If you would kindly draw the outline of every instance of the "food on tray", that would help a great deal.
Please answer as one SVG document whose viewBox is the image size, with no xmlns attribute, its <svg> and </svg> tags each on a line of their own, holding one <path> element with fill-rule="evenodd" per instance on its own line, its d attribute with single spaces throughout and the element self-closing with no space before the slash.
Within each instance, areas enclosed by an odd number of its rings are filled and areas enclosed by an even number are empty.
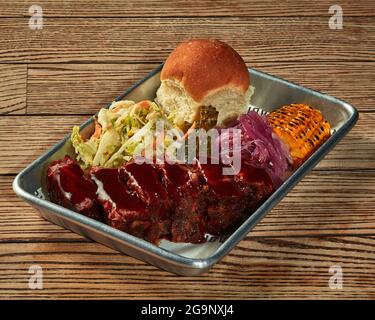
<svg viewBox="0 0 375 320">
<path fill-rule="evenodd" d="M 222 125 L 236 119 L 239 114 L 246 113 L 253 90 L 250 84 L 249 72 L 241 56 L 227 44 L 218 40 L 204 39 L 196 39 L 183 42 L 173 51 L 166 61 L 161 73 L 161 85 L 157 92 L 156 101 L 171 118 L 174 124 L 184 129 L 200 119 L 201 110 L 210 107 L 217 111 L 212 113 L 214 125 Z"/>
<path fill-rule="evenodd" d="M 63 206 L 76 211 L 94 219 L 102 221 L 104 217 L 101 208 L 96 201 L 97 186 L 92 180 L 86 177 L 83 171 L 76 161 L 67 156 L 66 155 L 63 159 L 52 162 L 48 168 L 47 178 L 49 194 L 51 200 Z"/>
<path fill-rule="evenodd" d="M 169 57 L 161 73 L 161 82 L 155 101 L 116 101 L 107 109 L 101 109 L 94 120 L 95 127 L 90 137 L 82 137 L 78 126 L 73 128 L 71 139 L 76 158 L 67 156 L 50 164 L 47 175 L 49 195 L 52 201 L 135 236 L 157 244 L 162 238 L 177 242 L 199 243 L 205 241 L 207 234 L 221 236 L 230 233 L 252 214 L 284 181 L 301 164 L 330 136 L 330 126 L 318 109 L 302 104 L 293 104 L 279 108 L 263 117 L 254 111 L 248 111 L 250 98 L 254 90 L 250 85 L 248 70 L 242 59 L 231 47 L 221 41 L 200 39 L 183 42 Z M 200 158 L 197 151 L 191 163 L 187 154 L 181 159 L 176 156 L 177 150 L 169 147 L 177 145 L 179 151 L 191 148 L 190 138 L 195 139 L 194 129 L 214 131 L 218 134 L 210 138 L 211 144 L 206 158 Z M 165 161 L 152 157 L 150 162 L 138 162 L 138 156 L 155 149 L 164 151 Z M 202 146 L 200 142 L 192 147 L 200 152 Z M 222 174 L 228 168 L 233 169 L 231 174 Z M 162 131 L 154 131 L 163 121 Z M 236 167 L 234 159 L 240 159 L 240 167 Z M 174 136 L 168 135 L 168 130 L 175 132 Z"/>
<path fill-rule="evenodd" d="M 200 166 L 206 182 L 207 202 L 207 233 L 215 235 L 224 235 L 233 230 L 249 216 L 249 212 L 253 212 L 274 190 L 271 180 L 265 170 L 243 164 L 240 172 L 236 175 L 223 176 L 220 165 L 210 164 Z"/>
<path fill-rule="evenodd" d="M 261 116 L 254 111 L 251 111 L 246 114 L 240 115 L 233 127 L 241 130 L 241 156 L 242 164 L 247 164 L 257 168 L 261 168 L 265 170 L 270 177 L 275 187 L 278 187 L 285 179 L 288 173 L 289 165 L 292 161 L 287 146 L 274 133 L 270 125 L 266 116 Z M 220 135 L 220 140 L 232 139 L 231 133 L 230 131 L 226 131 Z M 224 150 L 221 155 L 223 158 L 231 156 L 228 153 L 232 150 Z"/>
<path fill-rule="evenodd" d="M 219 235 L 232 230 L 248 217 L 248 212 L 254 210 L 274 189 L 272 182 L 265 170 L 248 165 L 243 165 L 240 172 L 236 175 L 223 176 L 221 165 L 208 163 L 204 164 L 197 161 L 194 165 L 178 164 L 138 164 L 130 162 L 117 169 L 93 167 L 86 177 L 75 160 L 66 157 L 51 164 L 48 176 L 51 200 L 95 219 L 104 220 L 111 226 L 147 240 L 156 243 L 163 238 L 178 242 L 189 242 L 196 243 L 203 242 L 205 234 Z"/>
<path fill-rule="evenodd" d="M 99 112 L 95 121 L 95 131 L 89 139 L 85 140 L 81 137 L 78 126 L 73 127 L 71 138 L 72 144 L 77 155 L 77 159 L 83 168 L 87 169 L 93 166 L 99 166 L 108 168 L 117 167 L 131 159 L 136 148 L 140 145 L 145 143 L 145 137 L 154 129 L 158 120 L 163 120 L 164 124 L 168 124 L 163 113 L 156 103 L 146 100 L 136 103 L 132 101 L 121 101 L 113 102 L 108 109 L 102 108 Z M 163 144 L 167 147 L 173 142 L 166 136 Z"/>
<path fill-rule="evenodd" d="M 320 111 L 304 104 L 290 104 L 275 110 L 268 115 L 269 120 L 276 134 L 288 145 L 293 162 L 293 167 L 295 168 L 299 166 L 322 144 L 330 137 L 330 126 L 327 120 L 325 119 Z"/>
</svg>

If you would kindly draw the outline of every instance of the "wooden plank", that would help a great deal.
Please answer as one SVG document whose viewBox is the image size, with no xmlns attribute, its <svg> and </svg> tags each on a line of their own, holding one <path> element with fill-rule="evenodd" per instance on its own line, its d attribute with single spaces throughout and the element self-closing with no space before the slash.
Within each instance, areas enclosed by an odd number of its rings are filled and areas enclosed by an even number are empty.
<svg viewBox="0 0 375 320">
<path fill-rule="evenodd" d="M 0 152 L 1 156 L 0 167 L 0 174 L 15 174 L 42 154 L 66 135 L 69 134 L 73 125 L 81 124 L 88 116 L 57 116 L 30 116 L 26 117 L 22 116 L 0 116 Z M 372 147 L 375 142 L 375 133 L 373 129 L 375 125 L 375 113 L 361 113 L 359 121 L 352 131 L 330 152 L 318 166 L 319 169 L 375 169 L 375 153 Z"/>
<path fill-rule="evenodd" d="M 26 65 L 0 65 L 0 114 L 26 114 L 26 91 L 27 73 L 27 69 Z"/>
<path fill-rule="evenodd" d="M 350 132 L 324 159 L 317 167 L 318 168 L 341 170 L 342 169 L 350 169 L 354 170 L 363 169 L 375 169 L 375 149 L 373 148 L 375 140 L 375 133 L 373 129 L 375 125 L 375 113 L 365 113 L 361 112 L 359 116 L 359 120 L 355 126 Z"/>
<path fill-rule="evenodd" d="M 313 236 L 330 235 L 371 234 L 375 235 L 375 171 L 365 172 L 337 171 L 313 171 L 300 182 L 255 228 L 251 233 L 252 236 L 263 237 Z M 11 187 L 13 176 L 0 176 L 0 193 L 2 197 L 0 201 L 0 242 L 19 241 L 76 241 L 83 238 L 48 222 L 39 217 L 34 209 L 16 197 Z"/>
<path fill-rule="evenodd" d="M 157 64 L 150 65 L 146 64 L 78 64 L 33 64 L 29 66 L 28 95 L 29 114 L 49 114 L 53 113 L 70 114 L 93 114 L 112 101 L 117 96 L 123 92 L 137 81 L 141 79 L 155 68 Z"/>
<path fill-rule="evenodd" d="M 28 108 L 28 114 L 93 114 L 113 100 L 117 96 L 154 69 L 159 64 L 31 64 L 28 69 L 28 90 L 27 94 Z M 283 63 L 275 62 L 269 63 L 255 62 L 249 66 L 291 81 L 332 95 L 348 101 L 362 111 L 374 110 L 375 98 L 371 92 L 375 92 L 375 62 L 344 62 L 322 63 L 311 62 L 295 63 Z"/>
<path fill-rule="evenodd" d="M 182 0 L 169 1 L 165 0 L 150 0 L 133 2 L 131 1 L 115 0 L 107 1 L 104 6 L 102 1 L 94 0 L 66 0 L 62 2 L 58 2 L 49 0 L 40 0 L 36 3 L 42 7 L 44 16 L 49 17 L 134 17 L 141 16 L 145 17 L 198 16 L 327 16 L 329 7 L 332 5 L 332 2 L 325 0 L 310 1 L 306 0 L 296 2 L 292 0 L 283 1 L 275 5 L 275 1 L 269 0 L 241 1 L 215 0 L 196 1 Z M 0 2 L 0 17 L 21 17 L 29 15 L 28 8 L 36 2 L 29 0 L 4 0 Z M 339 4 L 341 5 L 345 16 L 374 16 L 373 2 L 369 0 L 360 0 L 355 2 L 348 0 L 341 0 Z"/>
<path fill-rule="evenodd" d="M 180 277 L 160 270 L 152 266 L 94 243 L 56 243 L 0 244 L 0 295 L 4 298 L 106 298 L 203 299 L 235 298 L 239 299 L 258 298 L 298 299 L 307 298 L 331 299 L 336 298 L 375 299 L 375 271 L 374 267 L 375 237 L 346 237 L 298 238 L 248 238 L 240 243 L 233 251 L 207 273 L 197 277 Z M 31 265 L 38 265 L 43 268 L 43 290 L 29 290 L 28 285 L 29 275 L 28 270 Z M 343 274 L 343 288 L 334 290 L 329 288 L 329 281 L 332 276 L 329 270 L 332 265 L 341 266 Z"/>
<path fill-rule="evenodd" d="M 176 45 L 185 39 L 193 37 L 213 37 L 221 39 L 232 45 L 244 58 L 246 62 L 295 61 L 375 61 L 375 26 L 372 18 L 360 18 L 346 17 L 343 30 L 329 30 L 327 18 L 168 18 L 132 18 L 125 19 L 115 18 L 111 19 L 97 18 L 45 18 L 43 30 L 31 30 L 26 26 L 27 20 L 20 18 L 6 18 L 0 20 L 0 62 L 114 62 L 118 63 L 141 62 L 162 62 Z"/>
<path fill-rule="evenodd" d="M 23 168 L 34 160 L 63 138 L 67 134 L 71 131 L 72 125 L 81 123 L 89 116 L 67 116 L 63 117 L 55 116 L 44 117 L 40 116 L 36 117 L 14 116 L 0 116 L 0 152 L 1 156 L 0 167 L 0 174 L 11 174 L 19 172 Z"/>
</svg>

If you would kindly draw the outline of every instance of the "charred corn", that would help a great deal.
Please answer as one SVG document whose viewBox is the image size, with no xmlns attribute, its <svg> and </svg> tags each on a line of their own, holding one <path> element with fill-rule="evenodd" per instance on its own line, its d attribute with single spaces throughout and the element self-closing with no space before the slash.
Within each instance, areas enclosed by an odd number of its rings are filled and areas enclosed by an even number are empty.
<svg viewBox="0 0 375 320">
<path fill-rule="evenodd" d="M 302 164 L 324 141 L 330 137 L 330 126 L 327 120 L 325 119 L 320 111 L 304 104 L 291 104 L 282 107 L 272 112 L 268 116 L 269 120 L 275 132 L 284 142 L 289 147 L 292 159 L 293 159 L 293 167 L 296 168 Z"/>
</svg>

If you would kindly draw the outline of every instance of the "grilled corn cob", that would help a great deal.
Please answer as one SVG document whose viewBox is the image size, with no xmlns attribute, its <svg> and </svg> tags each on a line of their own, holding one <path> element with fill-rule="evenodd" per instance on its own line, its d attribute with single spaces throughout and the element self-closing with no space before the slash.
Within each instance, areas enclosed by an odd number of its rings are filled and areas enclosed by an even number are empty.
<svg viewBox="0 0 375 320">
<path fill-rule="evenodd" d="M 296 168 L 302 164 L 324 141 L 330 137 L 330 126 L 327 120 L 323 116 L 320 111 L 304 104 L 291 104 L 282 107 L 272 112 L 268 116 L 269 120 L 275 132 L 289 147 L 292 159 L 293 159 L 293 167 Z"/>
</svg>

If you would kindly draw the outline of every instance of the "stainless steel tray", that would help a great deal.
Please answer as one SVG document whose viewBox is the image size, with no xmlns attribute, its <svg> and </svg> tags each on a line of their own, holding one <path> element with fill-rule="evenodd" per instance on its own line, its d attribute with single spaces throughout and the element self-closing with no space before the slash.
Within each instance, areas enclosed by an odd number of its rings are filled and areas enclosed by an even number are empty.
<svg viewBox="0 0 375 320">
<path fill-rule="evenodd" d="M 270 111 L 285 104 L 296 103 L 304 103 L 309 104 L 320 109 L 329 121 L 334 131 L 332 136 L 297 170 L 232 234 L 222 242 L 211 242 L 200 245 L 190 245 L 168 244 L 160 247 L 96 221 L 51 202 L 44 196 L 45 192 L 46 170 L 50 162 L 73 152 L 68 135 L 60 142 L 18 174 L 13 183 L 13 188 L 17 195 L 36 208 L 44 218 L 84 236 L 99 242 L 114 249 L 145 261 L 158 267 L 180 275 L 197 275 L 206 271 L 226 255 L 304 176 L 308 172 L 341 140 L 354 125 L 358 118 L 358 112 L 353 106 L 341 100 L 306 88 L 253 69 L 249 69 L 252 84 L 256 89 L 250 104 L 260 107 L 266 111 Z M 115 100 L 126 99 L 137 101 L 145 99 L 153 99 L 160 83 L 159 74 L 162 66 L 159 66 L 145 78 L 130 88 Z M 81 126 L 82 133 L 88 135 L 93 129 L 92 117 Z"/>
</svg>

